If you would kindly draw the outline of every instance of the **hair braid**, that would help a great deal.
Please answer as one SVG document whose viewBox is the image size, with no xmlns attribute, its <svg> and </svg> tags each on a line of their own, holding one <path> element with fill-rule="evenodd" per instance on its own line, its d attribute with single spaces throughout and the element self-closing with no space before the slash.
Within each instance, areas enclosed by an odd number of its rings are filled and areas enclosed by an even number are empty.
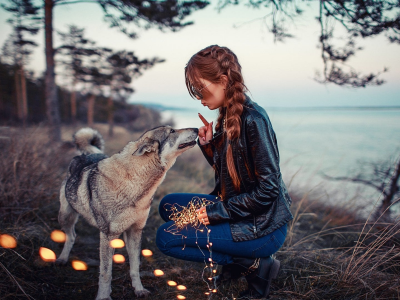
<svg viewBox="0 0 400 300">
<path fill-rule="evenodd" d="M 241 72 L 241 67 L 236 56 L 229 48 L 216 45 L 212 45 L 200 51 L 192 57 L 185 69 L 186 84 L 188 88 L 194 82 L 198 82 L 199 75 L 204 78 L 213 82 L 221 82 L 221 76 L 225 75 L 228 79 L 225 90 L 225 99 L 224 108 L 219 108 L 219 114 L 216 126 L 216 130 L 220 130 L 225 118 L 225 128 L 229 142 L 226 155 L 228 171 L 233 183 L 235 190 L 240 191 L 240 181 L 234 163 L 232 148 L 232 143 L 236 142 L 240 135 L 241 121 L 241 115 L 243 111 L 243 104 L 245 100 L 244 92 L 247 91 Z"/>
</svg>

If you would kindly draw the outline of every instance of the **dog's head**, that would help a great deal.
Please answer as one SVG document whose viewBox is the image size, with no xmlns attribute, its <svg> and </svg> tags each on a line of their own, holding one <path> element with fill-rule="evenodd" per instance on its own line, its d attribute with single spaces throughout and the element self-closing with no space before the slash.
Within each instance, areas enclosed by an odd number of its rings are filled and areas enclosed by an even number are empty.
<svg viewBox="0 0 400 300">
<path fill-rule="evenodd" d="M 160 126 L 145 132 L 138 140 L 136 149 L 133 154 L 135 156 L 145 155 L 147 153 L 153 153 L 157 154 L 162 162 L 167 165 L 173 163 L 177 157 L 185 151 L 193 147 L 196 143 L 196 139 L 198 135 L 198 128 L 173 129 L 171 126 Z"/>
</svg>

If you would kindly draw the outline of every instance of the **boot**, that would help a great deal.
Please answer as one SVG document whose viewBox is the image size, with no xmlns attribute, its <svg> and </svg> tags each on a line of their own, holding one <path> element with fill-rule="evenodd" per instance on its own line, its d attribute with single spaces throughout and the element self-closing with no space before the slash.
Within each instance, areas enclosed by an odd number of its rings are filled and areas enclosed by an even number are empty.
<svg viewBox="0 0 400 300">
<path fill-rule="evenodd" d="M 238 279 L 242 276 L 241 272 L 245 270 L 233 263 L 232 262 L 231 264 L 225 265 L 222 266 L 222 270 L 220 274 L 214 277 L 213 278 L 216 287 L 220 286 L 222 284 L 227 284 L 232 280 Z"/>
<path fill-rule="evenodd" d="M 234 263 L 243 270 L 241 275 L 245 276 L 246 280 L 248 284 L 248 290 L 241 294 L 241 297 L 247 297 L 251 299 L 267 298 L 270 292 L 271 281 L 277 277 L 279 271 L 280 265 L 279 260 L 274 259 L 271 257 L 264 258 L 251 259 L 247 258 L 233 258 Z"/>
</svg>

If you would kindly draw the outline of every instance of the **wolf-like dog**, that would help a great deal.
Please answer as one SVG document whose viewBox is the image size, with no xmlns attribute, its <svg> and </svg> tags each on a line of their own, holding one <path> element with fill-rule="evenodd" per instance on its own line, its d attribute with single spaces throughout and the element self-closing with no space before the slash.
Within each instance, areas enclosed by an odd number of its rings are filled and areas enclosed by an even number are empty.
<svg viewBox="0 0 400 300">
<path fill-rule="evenodd" d="M 139 273 L 141 235 L 149 214 L 151 204 L 155 191 L 165 178 L 166 173 L 173 165 L 179 155 L 195 145 L 198 134 L 198 128 L 191 128 L 175 130 L 169 126 L 160 126 L 146 132 L 136 141 L 128 143 L 120 152 L 109 157 L 103 154 L 104 142 L 101 136 L 97 131 L 90 128 L 84 128 L 75 133 L 74 140 L 78 149 L 82 154 L 73 158 L 70 164 L 68 174 L 61 187 L 60 194 L 60 209 L 58 219 L 61 226 L 67 236 L 62 252 L 57 260 L 58 263 L 66 263 L 75 240 L 75 225 L 80 214 L 90 224 L 100 229 L 100 265 L 99 286 L 96 300 L 105 299 L 111 299 L 112 258 L 115 250 L 108 243 L 123 234 L 130 262 L 130 273 L 133 288 L 137 297 L 144 297 L 151 293 L 142 286 Z"/>
</svg>

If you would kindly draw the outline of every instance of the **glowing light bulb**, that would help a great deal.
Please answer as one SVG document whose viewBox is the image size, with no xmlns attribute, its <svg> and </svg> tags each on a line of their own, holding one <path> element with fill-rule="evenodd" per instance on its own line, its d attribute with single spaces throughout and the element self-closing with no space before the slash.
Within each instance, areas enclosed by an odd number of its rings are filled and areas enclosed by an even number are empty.
<svg viewBox="0 0 400 300">
<path fill-rule="evenodd" d="M 187 288 L 186 287 L 182 285 L 178 285 L 177 288 L 179 290 L 186 290 Z"/>
<path fill-rule="evenodd" d="M 169 281 L 166 283 L 170 286 L 177 286 L 177 283 L 174 281 Z"/>
<path fill-rule="evenodd" d="M 15 238 L 12 236 L 7 234 L 4 234 L 0 235 L 0 246 L 4 248 L 15 248 L 17 246 L 17 242 Z"/>
<path fill-rule="evenodd" d="M 145 257 L 149 257 L 153 255 L 153 252 L 152 251 L 147 249 L 143 249 L 142 251 L 142 255 Z"/>
<path fill-rule="evenodd" d="M 186 299 L 186 297 L 182 295 L 177 295 L 177 299 Z"/>
<path fill-rule="evenodd" d="M 211 271 L 214 273 L 215 273 L 218 271 L 216 270 Z"/>
<path fill-rule="evenodd" d="M 212 279 L 213 278 L 209 277 L 208 280 L 212 281 Z"/>
<path fill-rule="evenodd" d="M 56 256 L 54 252 L 53 251 L 49 249 L 44 247 L 40 247 L 39 251 L 40 257 L 41 257 L 43 261 L 48 262 L 54 262 L 56 260 Z"/>
<path fill-rule="evenodd" d="M 51 238 L 54 242 L 63 243 L 66 241 L 66 234 L 63 232 L 59 230 L 53 230 L 51 234 Z"/>
<path fill-rule="evenodd" d="M 205 295 L 210 295 L 210 293 L 209 292 L 205 292 Z"/>
<path fill-rule="evenodd" d="M 161 270 L 158 269 L 154 270 L 154 275 L 157 276 L 163 276 L 164 274 L 165 273 Z"/>
<path fill-rule="evenodd" d="M 124 241 L 120 239 L 115 239 L 111 241 L 110 242 L 110 246 L 113 248 L 123 248 L 125 245 Z"/>
<path fill-rule="evenodd" d="M 124 263 L 125 261 L 125 257 L 123 255 L 119 254 L 115 254 L 114 256 L 113 254 L 113 261 L 116 263 Z"/>
<path fill-rule="evenodd" d="M 82 271 L 86 271 L 87 269 L 88 268 L 86 263 L 82 261 L 77 260 L 73 260 L 75 261 L 72 261 L 72 266 L 75 270 Z"/>
<path fill-rule="evenodd" d="M 212 292 L 215 293 L 218 291 L 215 289 L 213 289 Z"/>
</svg>

